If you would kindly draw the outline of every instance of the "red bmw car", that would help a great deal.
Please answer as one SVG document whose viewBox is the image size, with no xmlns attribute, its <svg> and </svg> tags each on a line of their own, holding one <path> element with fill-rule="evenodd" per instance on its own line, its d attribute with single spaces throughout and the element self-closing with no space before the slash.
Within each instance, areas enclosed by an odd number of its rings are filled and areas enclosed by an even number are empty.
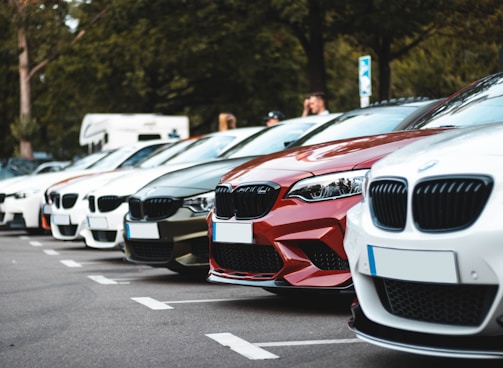
<svg viewBox="0 0 503 368">
<path fill-rule="evenodd" d="M 405 145 L 426 136 L 438 133 L 443 129 L 425 129 L 399 132 L 370 136 L 296 148 L 254 159 L 224 175 L 216 188 L 215 207 L 208 217 L 210 249 L 210 268 L 208 278 L 210 282 L 260 287 L 277 294 L 297 293 L 302 290 L 313 292 L 353 292 L 351 275 L 347 258 L 343 248 L 346 214 L 347 210 L 359 201 L 364 176 L 374 162 Z"/>
</svg>

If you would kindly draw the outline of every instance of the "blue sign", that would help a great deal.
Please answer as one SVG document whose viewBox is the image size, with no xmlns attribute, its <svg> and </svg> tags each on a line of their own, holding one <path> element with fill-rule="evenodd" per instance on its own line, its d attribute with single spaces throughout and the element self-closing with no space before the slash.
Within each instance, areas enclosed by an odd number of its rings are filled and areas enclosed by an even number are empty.
<svg viewBox="0 0 503 368">
<path fill-rule="evenodd" d="M 371 57 L 368 55 L 366 56 L 359 57 L 358 70 L 359 68 L 359 91 L 360 97 L 367 97 L 372 95 L 371 86 Z"/>
</svg>

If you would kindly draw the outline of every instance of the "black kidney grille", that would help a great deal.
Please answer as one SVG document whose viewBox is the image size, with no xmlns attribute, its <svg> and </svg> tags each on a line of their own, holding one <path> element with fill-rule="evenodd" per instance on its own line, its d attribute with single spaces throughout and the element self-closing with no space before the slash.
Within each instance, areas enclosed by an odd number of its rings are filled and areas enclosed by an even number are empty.
<svg viewBox="0 0 503 368">
<path fill-rule="evenodd" d="M 341 258 L 338 254 L 325 244 L 319 241 L 311 241 L 300 244 L 301 249 L 315 266 L 322 270 L 349 270 L 349 264 L 348 260 Z"/>
<path fill-rule="evenodd" d="M 54 204 L 56 208 L 60 208 L 60 194 L 57 192 L 51 192 L 49 195 L 50 199 L 52 204 Z"/>
<path fill-rule="evenodd" d="M 98 198 L 97 202 L 97 206 L 100 212 L 110 212 L 118 208 L 126 199 L 124 196 L 108 195 L 104 196 L 102 196 Z"/>
<path fill-rule="evenodd" d="M 482 211 L 487 201 L 493 186 L 493 182 L 491 178 L 487 177 L 444 177 L 427 180 L 417 184 L 414 190 L 412 204 L 414 219 L 417 228 L 423 231 L 452 231 L 462 229 L 468 227 L 475 222 Z"/>
<path fill-rule="evenodd" d="M 93 213 L 96 212 L 96 208 L 95 197 L 94 195 L 90 195 L 88 198 L 88 203 L 89 211 Z"/>
<path fill-rule="evenodd" d="M 236 219 L 247 219 L 258 218 L 266 215 L 270 210 L 274 204 L 279 193 L 279 186 L 274 188 L 266 184 L 252 184 L 239 186 L 233 191 L 234 195 L 235 213 Z"/>
<path fill-rule="evenodd" d="M 271 209 L 279 194 L 280 186 L 274 183 L 255 183 L 251 184 L 245 184 L 237 186 L 233 191 L 230 185 L 224 184 L 217 186 L 215 195 L 216 201 L 216 215 L 220 218 L 229 218 L 235 216 L 239 220 L 260 218 L 266 215 Z"/>
<path fill-rule="evenodd" d="M 0 203 L 3 203 L 5 200 L 6 194 L 4 193 L 0 193 Z"/>
<path fill-rule="evenodd" d="M 369 187 L 369 203 L 371 212 L 373 216 L 373 220 L 376 226 L 388 230 L 399 231 L 404 229 L 406 221 L 407 203 L 407 186 L 406 181 L 390 179 L 388 180 L 379 180 L 371 183 Z"/>
<path fill-rule="evenodd" d="M 176 212 L 181 206 L 182 202 L 180 199 L 168 197 L 157 197 L 153 198 L 149 198 L 143 201 L 143 212 L 144 216 L 148 219 L 160 219 L 169 217 L 176 213 Z"/>
<path fill-rule="evenodd" d="M 128 202 L 129 208 L 129 214 L 132 219 L 141 219 L 143 218 L 142 211 L 141 200 L 138 198 L 129 198 Z"/>
<path fill-rule="evenodd" d="M 267 246 L 244 244 L 218 243 L 214 243 L 212 249 L 212 254 L 214 259 L 220 267 L 237 272 L 264 273 L 269 273 L 273 274 L 278 272 L 283 266 L 283 261 L 273 246 Z"/>
<path fill-rule="evenodd" d="M 497 285 L 472 285 L 420 283 L 376 278 L 375 283 L 382 304 L 388 312 L 399 317 L 434 323 L 463 326 L 477 326 L 481 324 L 493 302 L 497 291 Z"/>
<path fill-rule="evenodd" d="M 215 202 L 216 216 L 220 218 L 230 218 L 234 216 L 234 205 L 232 189 L 231 185 L 218 185 L 215 190 Z"/>
<path fill-rule="evenodd" d="M 69 194 L 64 194 L 62 197 L 61 204 L 63 208 L 67 209 L 72 208 L 75 204 L 78 198 L 78 194 L 76 193 L 71 193 Z"/>
</svg>

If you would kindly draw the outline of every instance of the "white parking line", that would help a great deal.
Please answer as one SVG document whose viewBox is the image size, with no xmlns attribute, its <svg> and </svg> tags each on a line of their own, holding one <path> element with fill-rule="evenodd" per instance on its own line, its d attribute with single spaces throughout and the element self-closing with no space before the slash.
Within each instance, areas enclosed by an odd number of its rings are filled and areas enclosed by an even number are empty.
<svg viewBox="0 0 503 368">
<path fill-rule="evenodd" d="M 38 247 L 43 245 L 42 244 L 42 243 L 38 241 L 30 241 L 30 245 Z"/>
<path fill-rule="evenodd" d="M 28 236 L 20 236 L 18 237 L 22 240 L 27 240 L 31 238 Z"/>
<path fill-rule="evenodd" d="M 48 255 L 59 255 L 59 252 L 56 251 L 52 249 L 47 249 L 43 250 L 44 253 Z"/>
<path fill-rule="evenodd" d="M 251 360 L 277 359 L 280 357 L 267 351 L 251 343 L 232 334 L 228 333 L 217 333 L 213 334 L 207 334 L 205 335 L 214 340 L 222 345 L 227 347 L 241 355 L 242 355 Z"/>
<path fill-rule="evenodd" d="M 132 300 L 137 302 L 153 310 L 161 310 L 172 309 L 174 308 L 170 306 L 153 298 L 147 297 L 133 297 Z"/>
<path fill-rule="evenodd" d="M 212 334 L 205 334 L 222 345 L 230 348 L 234 351 L 252 360 L 275 359 L 280 357 L 261 348 L 264 347 L 300 346 L 328 344 L 339 344 L 360 343 L 364 341 L 356 338 L 348 339 L 315 340 L 294 341 L 274 342 L 251 343 L 230 333 L 216 333 Z"/>
<path fill-rule="evenodd" d="M 208 299 L 190 300 L 170 301 L 165 301 L 162 303 L 171 304 L 175 304 L 196 303 L 203 303 L 216 302 L 229 301 L 250 300 L 264 299 L 275 298 L 275 296 L 266 296 L 268 297 L 263 297 L 243 298 L 234 298 L 214 299 Z"/>
<path fill-rule="evenodd" d="M 60 262 L 66 266 L 71 268 L 82 267 L 82 265 L 72 260 L 61 260 Z"/>
<path fill-rule="evenodd" d="M 254 343 L 254 345 L 262 347 L 268 347 L 291 346 L 315 345 L 330 344 L 340 344 L 359 343 L 364 341 L 356 338 L 350 339 L 344 339 L 322 340 L 314 340 L 296 341 L 274 342 Z"/>
<path fill-rule="evenodd" d="M 105 277 L 106 276 L 98 275 L 90 275 L 87 277 L 98 283 L 105 285 L 112 285 L 118 284 L 116 281 Z"/>
</svg>

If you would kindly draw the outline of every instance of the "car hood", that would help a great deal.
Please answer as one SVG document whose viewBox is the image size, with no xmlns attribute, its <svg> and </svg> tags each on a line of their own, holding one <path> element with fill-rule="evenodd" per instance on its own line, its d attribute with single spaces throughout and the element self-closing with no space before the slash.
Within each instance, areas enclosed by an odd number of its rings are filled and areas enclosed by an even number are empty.
<svg viewBox="0 0 503 368">
<path fill-rule="evenodd" d="M 107 195 L 113 195 L 122 196 L 131 195 L 150 182 L 165 174 L 201 163 L 202 162 L 183 162 L 185 163 L 163 165 L 151 168 L 136 168 L 124 175 L 110 180 L 98 187 L 92 187 L 93 191 L 92 194 L 96 197 Z"/>
<path fill-rule="evenodd" d="M 88 175 L 70 179 L 49 188 L 48 192 L 56 191 L 61 194 L 70 193 L 86 194 L 98 187 L 116 178 L 121 177 L 130 173 L 130 170 L 115 170 L 113 171 Z"/>
<path fill-rule="evenodd" d="M 497 157 L 501 158 L 503 154 L 503 146 L 501 142 L 503 138 L 503 123 L 496 123 L 479 126 L 455 129 L 414 143 L 388 156 L 376 165 L 373 170 L 376 174 L 387 172 L 395 172 L 401 175 L 414 177 L 427 172 L 429 176 L 439 173 L 445 174 L 462 170 L 466 167 L 483 167 L 483 161 L 488 161 Z"/>
<path fill-rule="evenodd" d="M 208 162 L 200 164 L 165 174 L 146 185 L 133 195 L 134 197 L 143 198 L 161 196 L 186 197 L 205 192 L 214 190 L 222 175 L 223 175 L 237 166 L 242 164 L 252 159 L 257 156 L 245 157 L 233 159 L 225 159 Z"/>
<path fill-rule="evenodd" d="M 324 143 L 315 145 L 295 148 L 256 158 L 230 171 L 222 177 L 222 182 L 231 183 L 237 185 L 244 182 L 259 181 L 292 182 L 305 177 L 344 171 L 370 168 L 375 162 L 394 151 L 421 138 L 444 131 L 444 129 L 424 130 L 407 131 L 361 137 Z"/>
<path fill-rule="evenodd" d="M 32 189 L 45 190 L 49 187 L 64 180 L 74 178 L 92 173 L 92 172 L 85 170 L 80 171 L 62 171 L 32 175 L 26 175 L 18 178 L 20 180 L 15 180 L 0 186 L 0 193 L 10 194 L 25 190 Z"/>
</svg>

